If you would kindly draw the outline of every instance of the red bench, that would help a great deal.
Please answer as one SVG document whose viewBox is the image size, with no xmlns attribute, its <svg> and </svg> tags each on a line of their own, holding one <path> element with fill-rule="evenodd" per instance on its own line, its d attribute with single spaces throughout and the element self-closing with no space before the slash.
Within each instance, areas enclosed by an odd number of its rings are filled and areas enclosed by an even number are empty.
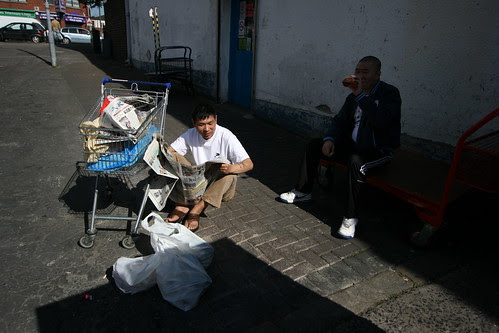
<svg viewBox="0 0 499 333">
<path fill-rule="evenodd" d="M 450 164 L 430 159 L 420 154 L 402 150 L 397 151 L 392 162 L 386 166 L 370 172 L 366 179 L 367 183 L 391 194 L 411 204 L 416 214 L 425 224 L 421 230 L 413 234 L 411 239 L 416 245 L 423 246 L 428 244 L 436 230 L 442 225 L 447 206 L 471 188 L 496 194 L 499 190 L 499 127 L 494 121 L 499 114 L 499 109 L 496 109 L 465 131 L 457 141 L 452 160 Z M 335 162 L 330 162 L 322 160 L 321 164 L 325 166 L 333 166 L 346 169 L 345 165 Z"/>
</svg>

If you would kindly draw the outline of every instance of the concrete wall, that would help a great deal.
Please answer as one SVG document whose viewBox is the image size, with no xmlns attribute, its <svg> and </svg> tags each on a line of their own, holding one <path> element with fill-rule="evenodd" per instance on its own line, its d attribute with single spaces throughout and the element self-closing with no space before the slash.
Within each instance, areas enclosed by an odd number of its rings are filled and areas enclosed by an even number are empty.
<svg viewBox="0 0 499 333">
<path fill-rule="evenodd" d="M 277 0 L 273 1 L 259 1 L 255 99 L 265 102 L 270 102 L 276 110 L 280 104 L 299 110 L 306 110 L 316 113 L 318 105 L 328 106 L 334 113 L 338 111 L 348 91 L 340 85 L 341 78 L 352 73 L 358 59 L 365 55 L 376 55 L 383 62 L 382 79 L 399 87 L 403 100 L 403 132 L 418 137 L 453 144 L 466 127 L 498 106 L 497 57 L 499 41 L 498 1 L 388 1 L 382 0 L 373 2 L 317 0 L 312 3 L 295 0 Z"/>
<path fill-rule="evenodd" d="M 175 1 L 129 0 L 131 45 L 129 49 L 133 64 L 150 71 L 154 71 L 154 54 L 155 46 L 151 19 L 149 15 L 150 8 L 157 7 L 160 26 L 160 46 L 167 46 L 177 45 L 188 46 L 192 48 L 192 55 L 197 83 L 203 86 L 200 88 L 211 95 L 215 94 L 216 52 L 217 4 L 216 0 L 202 1 L 189 0 Z"/>
<path fill-rule="evenodd" d="M 397 1 L 380 0 L 374 2 L 360 1 L 316 0 L 309 2 L 298 0 L 258 0 L 256 21 L 256 36 L 254 109 L 255 113 L 305 134 L 322 134 L 331 116 L 337 113 L 348 91 L 339 84 L 344 76 L 352 73 L 359 57 L 375 54 L 383 62 L 382 79 L 399 87 L 403 101 L 402 130 L 408 135 L 453 145 L 460 134 L 473 123 L 498 106 L 497 57 L 499 41 L 499 5 L 495 0 L 456 1 Z M 198 83 L 207 87 L 207 92 L 214 96 L 216 88 L 216 58 L 217 0 L 203 1 L 187 0 L 166 2 L 129 0 L 132 25 L 132 58 L 143 66 L 152 65 L 154 46 L 148 9 L 158 5 L 161 25 L 161 44 L 187 44 L 193 48 L 194 67 L 197 72 Z M 222 4 L 221 59 L 221 98 L 226 99 L 228 56 L 228 20 L 230 0 L 220 0 Z"/>
</svg>

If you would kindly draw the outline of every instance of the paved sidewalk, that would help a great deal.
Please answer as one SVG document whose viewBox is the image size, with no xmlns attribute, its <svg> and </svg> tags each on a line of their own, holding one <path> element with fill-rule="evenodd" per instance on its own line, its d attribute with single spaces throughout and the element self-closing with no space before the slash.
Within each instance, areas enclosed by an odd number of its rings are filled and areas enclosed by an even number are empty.
<svg viewBox="0 0 499 333">
<path fill-rule="evenodd" d="M 228 104 L 218 105 L 219 123 L 236 133 L 254 161 L 256 169 L 239 177 L 236 197 L 218 209 L 208 209 L 197 234 L 215 247 L 215 256 L 207 272 L 214 281 L 195 309 L 184 313 L 165 302 L 156 288 L 134 295 L 123 295 L 109 280 L 111 266 L 120 256 L 133 257 L 151 254 L 148 236 L 142 233 L 134 250 L 126 250 L 118 245 L 126 226 L 104 221 L 98 223 L 99 231 L 92 249 L 78 248 L 77 241 L 84 233 L 87 214 L 70 214 L 57 197 L 71 180 L 75 162 L 81 158 L 81 139 L 76 126 L 98 97 L 100 80 L 104 77 L 146 80 L 142 72 L 94 54 L 84 46 L 57 47 L 58 68 L 49 68 L 48 46 L 25 43 L 1 43 L 0 50 L 2 117 L 8 122 L 0 138 L 1 174 L 5 182 L 1 200 L 2 223 L 0 229 L 5 239 L 0 249 L 5 268 L 0 274 L 3 288 L 0 310 L 4 314 L 0 326 L 2 332 L 36 331 L 45 332 L 173 332 L 226 331 L 269 332 L 320 331 L 345 332 L 498 331 L 498 293 L 492 272 L 497 266 L 494 250 L 496 225 L 489 223 L 481 239 L 467 238 L 466 229 L 470 221 L 478 222 L 497 218 L 497 198 L 475 193 L 451 209 L 452 226 L 437 246 L 430 250 L 415 249 L 408 243 L 408 236 L 418 225 L 408 205 L 372 188 L 365 189 L 370 200 L 363 206 L 357 238 L 343 241 L 332 236 L 339 226 L 344 206 L 345 176 L 337 171 L 334 189 L 314 189 L 314 202 L 294 205 L 279 204 L 274 198 L 292 188 L 306 139 L 255 117 L 247 110 Z M 181 89 L 173 89 L 169 101 L 166 136 L 170 142 L 189 127 L 189 115 L 194 105 L 207 98 L 186 96 Z M 125 191 L 128 197 L 116 201 L 118 213 L 136 209 L 142 181 L 135 190 Z M 74 188 L 84 191 L 71 193 L 84 208 L 91 199 L 93 183 L 79 179 Z"/>
</svg>

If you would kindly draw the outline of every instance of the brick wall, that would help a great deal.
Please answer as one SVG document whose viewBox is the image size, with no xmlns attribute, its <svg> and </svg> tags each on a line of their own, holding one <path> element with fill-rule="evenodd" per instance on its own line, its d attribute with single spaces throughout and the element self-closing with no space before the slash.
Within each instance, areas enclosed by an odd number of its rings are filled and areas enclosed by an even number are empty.
<svg viewBox="0 0 499 333">
<path fill-rule="evenodd" d="M 107 1 L 104 5 L 105 17 L 106 23 L 104 31 L 105 31 L 105 39 L 110 41 L 112 58 L 118 61 L 125 61 L 127 58 L 127 46 L 125 4 L 124 0 L 115 0 L 111 1 Z"/>
</svg>

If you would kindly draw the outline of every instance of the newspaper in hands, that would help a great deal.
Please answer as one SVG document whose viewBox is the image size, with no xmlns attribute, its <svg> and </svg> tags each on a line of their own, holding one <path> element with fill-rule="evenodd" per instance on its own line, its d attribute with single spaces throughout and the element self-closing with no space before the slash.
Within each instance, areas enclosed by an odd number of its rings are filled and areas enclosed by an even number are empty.
<svg viewBox="0 0 499 333">
<path fill-rule="evenodd" d="M 148 196 L 158 210 L 162 210 L 165 206 L 168 198 L 179 178 L 175 175 L 173 170 L 164 157 L 164 153 L 161 148 L 159 135 L 156 135 L 154 139 L 152 140 L 145 153 L 143 158 L 146 163 L 158 176 L 153 178 L 150 184 Z"/>
<path fill-rule="evenodd" d="M 145 154 L 144 159 L 149 166 L 154 170 L 157 175 L 176 180 L 169 184 L 157 183 L 163 188 L 155 192 L 158 198 L 152 198 L 153 194 L 150 191 L 149 197 L 160 211 L 165 206 L 159 204 L 165 202 L 170 194 L 175 202 L 190 205 L 198 203 L 201 199 L 207 187 L 220 176 L 219 169 L 219 164 L 225 163 L 230 164 L 230 161 L 224 157 L 219 157 L 199 165 L 191 165 L 183 164 L 177 161 L 170 151 L 167 150 L 161 142 L 161 138 L 156 138 L 150 145 Z M 179 180 L 179 184 L 175 183 Z"/>
</svg>

